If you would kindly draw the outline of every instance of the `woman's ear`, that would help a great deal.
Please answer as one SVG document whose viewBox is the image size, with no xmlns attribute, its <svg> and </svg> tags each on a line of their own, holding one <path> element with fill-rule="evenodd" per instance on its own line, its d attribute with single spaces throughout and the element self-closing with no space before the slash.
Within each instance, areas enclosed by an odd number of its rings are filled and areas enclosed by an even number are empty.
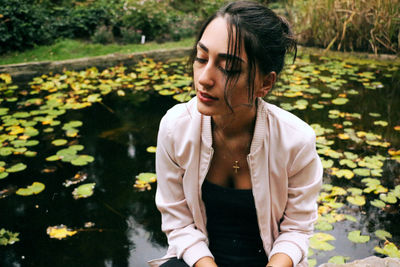
<svg viewBox="0 0 400 267">
<path fill-rule="evenodd" d="M 273 71 L 267 74 L 262 77 L 261 86 L 257 91 L 256 93 L 256 97 L 264 97 L 272 88 L 276 80 L 276 72 Z"/>
</svg>

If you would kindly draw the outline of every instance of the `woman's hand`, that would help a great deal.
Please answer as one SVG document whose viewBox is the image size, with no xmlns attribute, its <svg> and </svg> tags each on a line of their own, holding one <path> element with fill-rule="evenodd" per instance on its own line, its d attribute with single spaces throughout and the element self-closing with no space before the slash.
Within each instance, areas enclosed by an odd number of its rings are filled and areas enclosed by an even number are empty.
<svg viewBox="0 0 400 267">
<path fill-rule="evenodd" d="M 213 259 L 212 258 L 207 256 L 208 257 L 204 257 L 199 260 L 195 263 L 194 267 L 217 267 L 217 266 Z"/>
<path fill-rule="evenodd" d="M 293 263 L 290 257 L 287 255 L 283 253 L 278 253 L 273 255 L 267 265 L 267 267 L 292 267 L 293 265 Z"/>
</svg>

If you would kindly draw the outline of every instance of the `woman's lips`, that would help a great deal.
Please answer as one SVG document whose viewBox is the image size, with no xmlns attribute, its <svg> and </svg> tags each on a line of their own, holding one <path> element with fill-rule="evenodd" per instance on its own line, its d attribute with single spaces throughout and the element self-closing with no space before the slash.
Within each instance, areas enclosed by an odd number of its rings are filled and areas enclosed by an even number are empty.
<svg viewBox="0 0 400 267">
<path fill-rule="evenodd" d="M 200 101 L 209 103 L 215 101 L 219 99 L 215 97 L 213 97 L 210 95 L 206 93 L 202 92 L 199 91 L 198 97 Z"/>
</svg>

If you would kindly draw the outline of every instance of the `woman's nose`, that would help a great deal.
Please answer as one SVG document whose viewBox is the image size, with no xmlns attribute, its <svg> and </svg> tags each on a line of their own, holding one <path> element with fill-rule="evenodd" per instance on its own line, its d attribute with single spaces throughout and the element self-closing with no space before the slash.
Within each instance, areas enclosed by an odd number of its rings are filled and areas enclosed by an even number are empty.
<svg viewBox="0 0 400 267">
<path fill-rule="evenodd" d="M 208 88 L 214 86 L 215 82 L 215 78 L 214 76 L 215 72 L 214 72 L 210 63 L 204 66 L 204 67 L 201 71 L 201 73 L 199 77 L 199 82 L 203 87 Z"/>
</svg>

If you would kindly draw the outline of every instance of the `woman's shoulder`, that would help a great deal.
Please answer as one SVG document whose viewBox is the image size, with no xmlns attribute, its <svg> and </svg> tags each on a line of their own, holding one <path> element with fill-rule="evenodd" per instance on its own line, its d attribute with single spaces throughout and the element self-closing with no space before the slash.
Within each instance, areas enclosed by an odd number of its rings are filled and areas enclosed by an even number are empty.
<svg viewBox="0 0 400 267">
<path fill-rule="evenodd" d="M 266 111 L 270 123 L 281 130 L 287 131 L 297 135 L 297 136 L 302 135 L 305 137 L 308 136 L 311 138 L 315 138 L 315 133 L 311 126 L 295 115 L 273 104 L 263 101 L 264 108 Z"/>
</svg>

